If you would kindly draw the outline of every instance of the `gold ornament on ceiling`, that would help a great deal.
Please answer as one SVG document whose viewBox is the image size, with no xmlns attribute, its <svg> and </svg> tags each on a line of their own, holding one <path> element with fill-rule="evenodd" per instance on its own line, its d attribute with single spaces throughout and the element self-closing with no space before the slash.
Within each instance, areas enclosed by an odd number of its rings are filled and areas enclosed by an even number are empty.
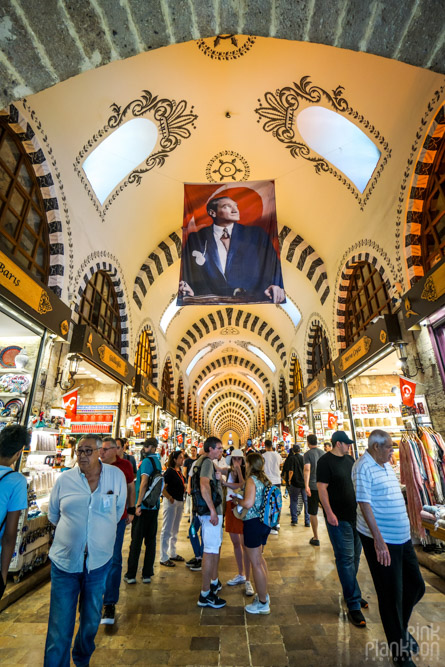
<svg viewBox="0 0 445 667">
<path fill-rule="evenodd" d="M 248 181 L 250 174 L 250 169 L 249 165 L 243 156 L 236 152 L 229 150 L 225 150 L 212 157 L 206 168 L 206 179 L 211 183 L 216 183 L 229 180 L 236 181 Z"/>
<path fill-rule="evenodd" d="M 240 332 L 239 331 L 237 328 L 233 327 L 225 327 L 220 330 L 221 335 L 236 335 Z"/>
<path fill-rule="evenodd" d="M 226 61 L 238 59 L 247 53 L 253 46 L 256 40 L 255 36 L 229 34 L 221 34 L 214 37 L 196 40 L 196 44 L 201 52 L 212 59 L 220 61 Z"/>
</svg>

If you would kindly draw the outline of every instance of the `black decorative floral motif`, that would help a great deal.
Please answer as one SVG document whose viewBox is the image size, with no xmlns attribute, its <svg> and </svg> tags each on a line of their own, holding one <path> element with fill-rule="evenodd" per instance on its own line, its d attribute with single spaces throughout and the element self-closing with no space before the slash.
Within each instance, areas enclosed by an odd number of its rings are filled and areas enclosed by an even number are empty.
<svg viewBox="0 0 445 667">
<path fill-rule="evenodd" d="M 206 168 L 206 176 L 208 181 L 212 183 L 222 182 L 223 180 L 244 181 L 248 180 L 250 173 L 250 168 L 244 157 L 238 153 L 230 150 L 226 150 L 220 152 L 211 159 Z"/>
<path fill-rule="evenodd" d="M 265 104 L 259 99 L 259 107 L 255 109 L 259 124 L 264 118 L 263 130 L 270 133 L 286 146 L 293 158 L 302 158 L 313 163 L 316 173 L 329 173 L 334 176 L 353 193 L 362 210 L 367 202 L 391 154 L 388 144 L 377 129 L 367 120 L 350 106 L 344 95 L 344 87 L 339 85 L 330 92 L 312 83 L 311 78 L 307 75 L 301 78 L 299 83 L 276 90 L 275 94 L 267 91 L 264 95 Z M 323 102 L 336 111 L 349 115 L 366 129 L 378 143 L 382 155 L 379 168 L 370 182 L 363 196 L 356 189 L 351 182 L 329 164 L 327 160 L 313 153 L 309 147 L 304 143 L 295 139 L 295 117 L 302 104 L 318 104 Z"/>
<path fill-rule="evenodd" d="M 214 38 L 200 39 L 195 42 L 202 53 L 212 59 L 220 61 L 226 61 L 238 59 L 247 53 L 252 47 L 256 41 L 256 37 L 252 36 L 228 34 L 220 34 Z"/>
</svg>

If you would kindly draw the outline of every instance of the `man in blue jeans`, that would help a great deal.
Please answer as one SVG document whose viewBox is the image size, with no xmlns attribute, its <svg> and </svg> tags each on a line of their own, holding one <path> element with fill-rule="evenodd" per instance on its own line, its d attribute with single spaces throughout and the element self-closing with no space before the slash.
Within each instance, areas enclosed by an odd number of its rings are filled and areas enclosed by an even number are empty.
<svg viewBox="0 0 445 667">
<path fill-rule="evenodd" d="M 76 450 L 78 466 L 59 475 L 51 492 L 48 515 L 50 522 L 56 526 L 54 541 L 49 553 L 51 561 L 51 587 L 50 610 L 45 650 L 44 667 L 70 667 L 70 651 L 76 616 L 76 609 L 79 602 L 79 626 L 72 652 L 72 658 L 76 667 L 87 667 L 95 648 L 94 641 L 101 618 L 103 595 L 113 553 L 117 525 L 125 508 L 127 493 L 125 477 L 119 469 L 101 462 L 99 456 L 102 439 L 95 435 L 86 435 L 79 442 Z"/>
<path fill-rule="evenodd" d="M 360 609 L 368 606 L 367 602 L 362 598 L 360 589 L 357 579 L 361 550 L 361 543 L 356 528 L 356 498 L 351 476 L 354 459 L 348 454 L 349 446 L 353 441 L 349 439 L 344 431 L 335 431 L 332 436 L 332 451 L 325 454 L 318 460 L 317 469 L 317 484 L 319 497 L 324 511 L 328 533 L 335 555 L 337 571 L 343 591 L 343 595 L 348 608 L 348 616 L 350 621 L 358 627 L 366 627 L 366 621 Z"/>
</svg>

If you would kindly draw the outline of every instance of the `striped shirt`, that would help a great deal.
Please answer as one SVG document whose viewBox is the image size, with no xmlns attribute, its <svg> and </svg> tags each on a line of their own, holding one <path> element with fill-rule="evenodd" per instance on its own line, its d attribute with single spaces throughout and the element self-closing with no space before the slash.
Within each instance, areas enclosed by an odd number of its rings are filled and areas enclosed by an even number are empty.
<svg viewBox="0 0 445 667">
<path fill-rule="evenodd" d="M 356 461 L 352 469 L 352 478 L 358 503 L 363 502 L 369 503 L 373 512 L 377 525 L 385 542 L 391 544 L 402 544 L 410 540 L 410 526 L 405 504 L 399 483 L 394 471 L 389 463 L 385 463 L 383 467 L 378 464 L 369 453 L 365 452 L 361 458 Z M 363 515 L 359 504 L 357 510 L 357 530 L 361 533 L 372 538 L 373 536 Z"/>
</svg>

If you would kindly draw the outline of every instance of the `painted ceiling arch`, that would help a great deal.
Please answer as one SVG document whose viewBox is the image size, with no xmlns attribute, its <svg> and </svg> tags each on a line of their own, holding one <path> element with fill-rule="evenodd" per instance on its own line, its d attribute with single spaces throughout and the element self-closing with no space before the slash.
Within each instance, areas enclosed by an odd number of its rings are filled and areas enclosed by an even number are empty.
<svg viewBox="0 0 445 667">
<path fill-rule="evenodd" d="M 93 266 L 106 262 L 121 280 L 122 315 L 127 318 L 129 358 L 138 333 L 149 323 L 156 357 L 153 381 L 159 385 L 166 357 L 171 357 L 170 390 L 176 397 L 179 378 L 184 381 L 180 391 L 200 409 L 213 393 L 225 397 L 212 414 L 210 430 L 236 424 L 243 436 L 252 430 L 262 406 L 272 404 L 272 388 L 277 399 L 281 375 L 289 392 L 290 355 L 295 351 L 307 380 L 307 362 L 315 320 L 323 325 L 334 353 L 339 327 L 340 265 L 371 252 L 393 290 L 396 280 L 408 284 L 415 269 L 415 260 L 403 270 L 402 209 L 409 204 L 408 187 L 414 167 L 413 146 L 428 150 L 427 131 L 439 110 L 433 106 L 425 122 L 432 99 L 437 108 L 444 93 L 443 64 L 442 5 L 431 15 L 423 2 L 391 4 L 389 23 L 380 3 L 359 3 L 351 13 L 350 2 L 314 3 L 292 7 L 284 0 L 249 4 L 188 2 L 179 16 L 180 3 L 153 2 L 148 22 L 143 3 L 98 2 L 58 4 L 46 27 L 58 21 L 60 35 L 66 35 L 63 53 L 57 54 L 44 26 L 49 10 L 43 3 L 40 17 L 33 2 L 23 10 L 25 32 L 33 31 L 42 46 L 37 57 L 33 40 L 27 40 L 19 51 L 15 42 L 3 42 L 7 75 L 2 92 L 14 106 L 48 156 L 62 196 L 60 223 L 72 232 L 68 244 L 73 255 L 63 268 L 71 299 Z M 184 183 L 220 183 L 260 179 L 274 180 L 285 291 L 302 316 L 297 326 L 280 306 L 183 307 L 164 330 L 159 324 L 178 287 Z M 362 197 L 349 181 L 306 145 L 295 122 L 299 112 L 316 105 L 333 110 L 357 126 L 377 147 L 382 155 Z M 83 174 L 82 161 L 115 129 L 137 116 L 157 123 L 159 137 L 151 155 L 126 176 L 102 208 Z M 271 358 L 275 371 L 246 347 L 254 344 Z M 187 375 L 193 356 L 207 344 L 212 347 Z M 13 36 L 19 23 L 13 2 L 8 10 Z M 84 31 L 85 5 L 92 6 L 88 34 Z M 234 416 L 221 414 L 229 400 Z M 394 192 L 394 183 L 403 183 L 400 192 Z M 73 27 L 80 40 L 72 44 Z M 121 28 L 112 34 L 117 19 Z M 69 77 L 66 64 L 71 57 Z"/>
</svg>

